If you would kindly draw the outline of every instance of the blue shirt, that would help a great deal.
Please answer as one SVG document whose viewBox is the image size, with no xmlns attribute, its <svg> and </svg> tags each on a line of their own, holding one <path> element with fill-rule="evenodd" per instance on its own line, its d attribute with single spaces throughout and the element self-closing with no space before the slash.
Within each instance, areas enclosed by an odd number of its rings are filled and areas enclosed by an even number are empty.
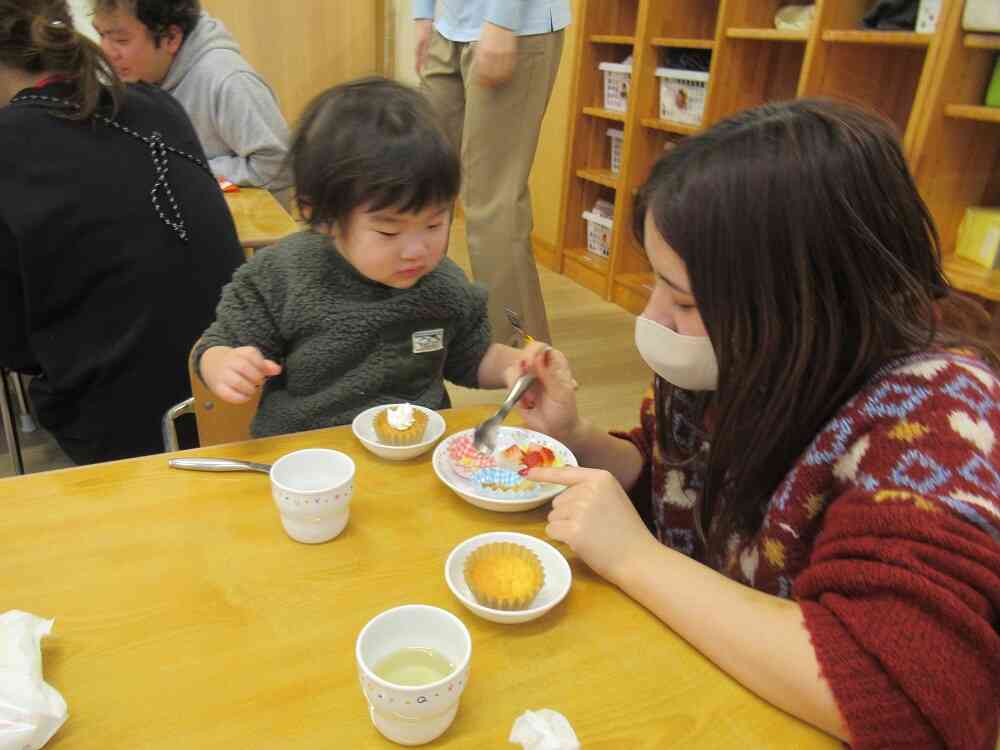
<svg viewBox="0 0 1000 750">
<path fill-rule="evenodd" d="M 487 21 L 493 24 L 513 31 L 520 36 L 540 34 L 560 30 L 569 25 L 571 18 L 569 0 L 441 0 L 439 13 L 435 25 L 438 32 L 447 39 L 457 42 L 469 42 L 478 40 L 483 23 Z M 413 19 L 434 19 L 435 0 L 413 0 Z"/>
</svg>

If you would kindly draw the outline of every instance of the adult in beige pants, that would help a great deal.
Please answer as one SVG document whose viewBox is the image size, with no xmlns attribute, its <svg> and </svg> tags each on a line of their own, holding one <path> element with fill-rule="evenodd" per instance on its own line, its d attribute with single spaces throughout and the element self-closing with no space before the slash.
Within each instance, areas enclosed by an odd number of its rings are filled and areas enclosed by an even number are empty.
<svg viewBox="0 0 1000 750">
<path fill-rule="evenodd" d="M 434 0 L 413 0 L 417 30 L 417 68 L 424 91 L 440 115 L 447 134 L 460 150 L 463 167 L 462 200 L 473 277 L 489 289 L 489 315 L 496 342 L 511 343 L 518 339 L 504 309 L 514 310 L 531 336 L 544 341 L 552 341 L 531 244 L 533 223 L 528 179 L 538 143 L 541 123 L 558 71 L 565 27 L 570 22 L 568 0 L 531 0 L 514 3 L 491 0 L 442 0 L 436 23 L 432 21 Z"/>
</svg>

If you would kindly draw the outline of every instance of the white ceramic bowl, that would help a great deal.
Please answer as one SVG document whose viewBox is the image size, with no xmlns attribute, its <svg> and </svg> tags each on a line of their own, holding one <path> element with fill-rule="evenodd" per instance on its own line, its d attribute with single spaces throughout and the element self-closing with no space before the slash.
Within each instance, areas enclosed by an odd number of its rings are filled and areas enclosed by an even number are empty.
<svg viewBox="0 0 1000 750">
<path fill-rule="evenodd" d="M 540 617 L 564 599 L 569 591 L 572 581 L 571 568 L 563 555 L 551 545 L 535 537 L 514 532 L 488 532 L 467 539 L 452 550 L 445 564 L 445 580 L 452 592 L 467 609 L 486 620 L 504 624 L 513 624 L 531 621 Z M 528 609 L 512 611 L 492 609 L 478 603 L 465 580 L 464 567 L 466 559 L 471 552 L 482 545 L 495 542 L 511 542 L 519 544 L 534 552 L 543 566 L 545 578 L 543 587 Z"/>
<path fill-rule="evenodd" d="M 379 441 L 374 430 L 373 421 L 377 413 L 395 404 L 389 404 L 370 408 L 358 415 L 352 422 L 352 430 L 357 439 L 372 453 L 388 460 L 401 461 L 414 458 L 427 452 L 444 433 L 446 428 L 445 420 L 438 412 L 412 403 L 413 408 L 422 412 L 429 418 L 423 441 L 407 446 L 394 446 L 385 444 Z"/>
<path fill-rule="evenodd" d="M 539 492 L 528 497 L 502 498 L 484 494 L 474 482 L 459 475 L 455 472 L 448 457 L 448 445 L 451 440 L 466 435 L 471 435 L 474 430 L 470 428 L 456 433 L 441 441 L 434 452 L 432 464 L 437 477 L 458 495 L 471 504 L 484 509 L 502 512 L 516 512 L 529 510 L 542 506 L 565 488 L 561 485 L 545 484 L 539 486 Z M 498 435 L 498 447 L 502 448 L 516 441 L 521 443 L 534 442 L 540 443 L 552 449 L 566 466 L 578 466 L 576 459 L 569 449 L 560 442 L 548 436 L 529 429 L 501 426 Z"/>
</svg>

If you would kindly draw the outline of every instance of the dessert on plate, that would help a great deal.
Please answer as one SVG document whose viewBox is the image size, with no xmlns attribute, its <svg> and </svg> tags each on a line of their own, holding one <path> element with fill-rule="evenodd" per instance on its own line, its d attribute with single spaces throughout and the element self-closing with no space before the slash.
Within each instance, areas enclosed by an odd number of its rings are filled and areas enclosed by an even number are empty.
<svg viewBox="0 0 1000 750">
<path fill-rule="evenodd" d="M 537 441 L 514 442 L 492 453 L 482 453 L 476 449 L 471 432 L 453 437 L 447 444 L 447 454 L 451 467 L 458 476 L 472 483 L 479 494 L 502 499 L 529 498 L 540 490 L 540 484 L 524 478 L 530 468 L 560 466 L 564 463 L 551 448 Z"/>
<path fill-rule="evenodd" d="M 535 482 L 526 479 L 518 471 L 498 466 L 478 470 L 471 476 L 471 480 L 483 494 L 490 495 L 500 498 L 526 498 L 536 494 L 539 485 Z"/>
<path fill-rule="evenodd" d="M 386 407 L 387 408 L 376 413 L 373 422 L 373 427 L 379 441 L 385 444 L 397 446 L 407 446 L 417 444 L 423 439 L 428 422 L 428 416 L 408 403 Z"/>
<path fill-rule="evenodd" d="M 480 546 L 469 554 L 464 565 L 464 577 L 473 595 L 479 604 L 493 609 L 506 610 L 519 610 L 528 608 L 545 583 L 544 570 L 537 556 L 528 548 L 512 542 L 496 542 Z"/>
<path fill-rule="evenodd" d="M 496 466 L 496 460 L 492 455 L 480 452 L 475 448 L 471 433 L 455 436 L 447 445 L 448 456 L 452 467 L 459 476 L 470 480 L 477 471 Z"/>
</svg>

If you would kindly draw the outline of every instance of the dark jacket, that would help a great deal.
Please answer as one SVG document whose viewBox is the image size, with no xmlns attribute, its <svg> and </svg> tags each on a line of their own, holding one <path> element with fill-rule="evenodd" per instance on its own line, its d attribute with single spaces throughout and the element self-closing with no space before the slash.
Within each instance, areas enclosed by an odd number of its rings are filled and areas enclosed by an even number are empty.
<svg viewBox="0 0 1000 750">
<path fill-rule="evenodd" d="M 206 168 L 168 149 L 155 159 L 150 137 L 160 133 L 162 143 L 204 162 L 204 155 L 187 115 L 169 95 L 146 85 L 130 86 L 115 123 L 134 132 L 133 136 L 100 117 L 82 123 L 54 116 L 61 105 L 38 98 L 65 98 L 66 84 L 56 83 L 20 92 L 9 106 L 0 109 L 0 295 L 6 312 L 0 327 L 0 362 L 4 367 L 37 374 L 30 391 L 40 421 L 75 462 L 88 463 L 147 454 L 161 450 L 160 420 L 166 409 L 191 394 L 185 356 L 211 319 L 221 290 L 243 258 L 231 216 L 217 183 Z M 165 166 L 166 184 L 157 186 L 157 159 Z"/>
</svg>

